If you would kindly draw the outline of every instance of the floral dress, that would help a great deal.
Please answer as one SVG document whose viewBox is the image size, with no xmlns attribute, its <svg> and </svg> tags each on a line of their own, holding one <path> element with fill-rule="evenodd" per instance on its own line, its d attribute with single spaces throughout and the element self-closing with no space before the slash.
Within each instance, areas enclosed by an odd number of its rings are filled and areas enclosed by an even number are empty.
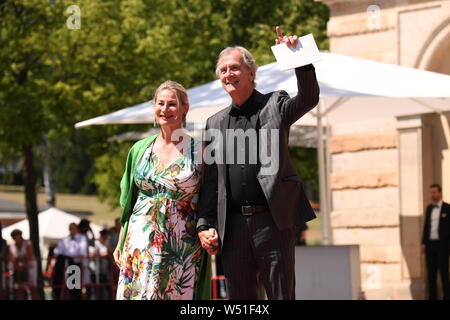
<svg viewBox="0 0 450 320">
<path fill-rule="evenodd" d="M 117 292 L 117 299 L 126 300 L 193 299 L 196 280 L 200 270 L 201 247 L 195 228 L 194 213 L 196 209 L 201 176 L 200 165 L 194 161 L 200 143 L 190 138 L 189 148 L 177 159 L 172 162 L 167 168 L 163 168 L 158 158 L 152 151 L 154 142 L 148 147 L 136 168 L 134 175 L 134 179 L 139 191 L 136 203 L 130 218 L 123 251 L 121 257 L 122 261 Z"/>
</svg>

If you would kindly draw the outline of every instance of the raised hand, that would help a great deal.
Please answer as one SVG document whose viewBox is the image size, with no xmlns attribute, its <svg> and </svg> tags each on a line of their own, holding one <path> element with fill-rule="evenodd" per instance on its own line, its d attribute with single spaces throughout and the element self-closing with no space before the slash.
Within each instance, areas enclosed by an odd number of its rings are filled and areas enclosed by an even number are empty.
<svg viewBox="0 0 450 320">
<path fill-rule="evenodd" d="M 283 43 L 285 43 L 288 47 L 293 48 L 297 47 L 298 43 L 298 38 L 296 35 L 290 36 L 284 36 L 283 37 L 281 28 L 278 26 L 276 26 L 275 31 L 276 29 L 277 38 L 275 41 L 277 45 Z"/>
</svg>

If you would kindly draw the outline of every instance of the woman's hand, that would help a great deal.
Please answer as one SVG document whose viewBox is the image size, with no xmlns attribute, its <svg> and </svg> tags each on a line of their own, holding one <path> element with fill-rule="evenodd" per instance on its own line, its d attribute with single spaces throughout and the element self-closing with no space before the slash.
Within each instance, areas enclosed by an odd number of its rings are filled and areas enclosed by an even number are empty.
<svg viewBox="0 0 450 320">
<path fill-rule="evenodd" d="M 113 257 L 115 262 L 119 269 L 121 268 L 121 251 L 119 247 L 119 245 L 121 242 L 123 230 L 123 226 L 121 226 L 118 239 L 118 243 L 114 251 L 113 252 Z"/>
<path fill-rule="evenodd" d="M 121 265 L 121 261 L 120 256 L 121 258 L 121 253 L 119 247 L 120 246 L 117 246 L 114 251 L 113 253 L 113 257 L 115 262 L 119 269 L 120 269 Z"/>
</svg>

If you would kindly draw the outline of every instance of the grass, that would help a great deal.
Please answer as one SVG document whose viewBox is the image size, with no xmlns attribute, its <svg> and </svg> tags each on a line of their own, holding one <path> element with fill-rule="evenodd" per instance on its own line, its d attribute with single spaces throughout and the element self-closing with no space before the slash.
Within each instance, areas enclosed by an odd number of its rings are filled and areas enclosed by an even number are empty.
<svg viewBox="0 0 450 320">
<path fill-rule="evenodd" d="M 109 226 L 113 226 L 114 219 L 120 215 L 120 209 L 118 208 L 111 210 L 108 204 L 100 202 L 96 195 L 65 194 L 56 193 L 56 203 L 55 207 L 67 211 L 91 211 L 93 215 L 88 217 L 92 222 L 101 226 L 105 224 Z M 0 185 L 0 199 L 10 200 L 18 202 L 24 203 L 24 194 L 22 186 L 10 186 Z M 39 187 L 37 195 L 38 206 L 46 206 L 46 201 L 45 194 L 43 189 Z"/>
</svg>

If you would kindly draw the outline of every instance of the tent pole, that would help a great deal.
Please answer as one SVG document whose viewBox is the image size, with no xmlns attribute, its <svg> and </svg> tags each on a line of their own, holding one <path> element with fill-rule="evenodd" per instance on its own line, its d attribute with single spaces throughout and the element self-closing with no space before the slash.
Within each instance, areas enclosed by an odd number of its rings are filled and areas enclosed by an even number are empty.
<svg viewBox="0 0 450 320">
<path fill-rule="evenodd" d="M 325 151 L 324 155 L 325 161 L 325 175 L 326 187 L 325 191 L 327 198 L 327 228 L 328 245 L 333 245 L 333 235 L 331 225 L 332 200 L 331 185 L 330 181 L 331 173 L 331 168 L 330 163 L 331 165 L 330 140 L 331 130 L 328 121 L 324 124 L 325 130 Z M 325 101 L 324 104 L 325 106 Z"/>
<path fill-rule="evenodd" d="M 322 232 L 322 239 L 323 245 L 329 245 L 329 227 L 327 195 L 326 177 L 324 149 L 323 136 L 322 115 L 323 99 L 320 99 L 319 103 L 317 107 L 317 123 L 318 135 L 317 137 L 318 141 L 317 146 L 318 154 L 319 176 L 319 185 L 320 209 Z"/>
</svg>

